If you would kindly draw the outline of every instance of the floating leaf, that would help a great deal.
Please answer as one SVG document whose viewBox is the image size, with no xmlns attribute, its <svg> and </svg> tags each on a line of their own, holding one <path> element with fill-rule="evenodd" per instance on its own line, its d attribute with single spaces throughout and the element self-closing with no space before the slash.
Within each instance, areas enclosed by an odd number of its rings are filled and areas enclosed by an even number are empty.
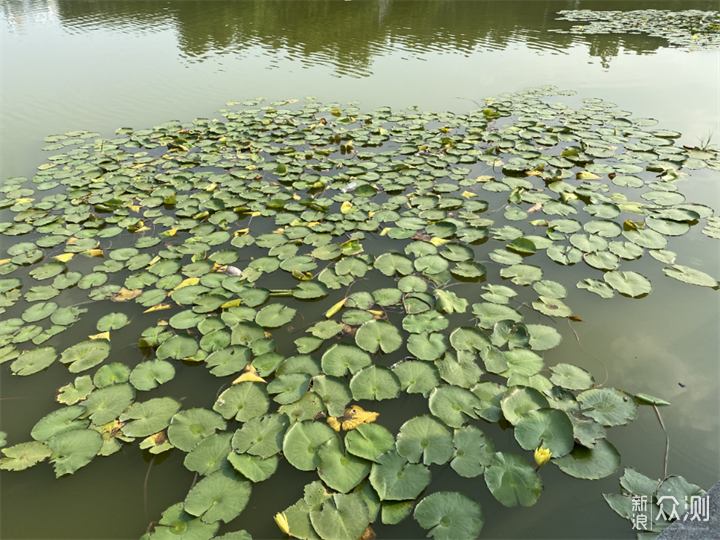
<svg viewBox="0 0 720 540">
<path fill-rule="evenodd" d="M 363 324 L 358 330 L 355 337 L 357 345 L 361 348 L 373 354 L 377 353 L 380 349 L 387 354 L 391 353 L 399 349 L 402 344 L 402 339 L 398 330 L 391 324 L 387 322 L 374 320 Z"/>
<path fill-rule="evenodd" d="M 430 481 L 430 471 L 424 464 L 411 464 L 395 451 L 391 450 L 378 457 L 377 462 L 373 464 L 369 479 L 371 484 L 378 494 L 381 500 L 403 500 L 414 499 L 426 488 Z"/>
<path fill-rule="evenodd" d="M 536 503 L 543 489 L 542 481 L 537 473 L 525 459 L 515 453 L 505 452 L 497 452 L 494 457 L 492 464 L 485 469 L 485 480 L 488 487 L 495 498 L 506 507 L 513 507 L 519 505 L 529 507 Z"/>
<path fill-rule="evenodd" d="M 477 428 L 473 426 L 468 425 L 454 431 L 453 443 L 455 448 L 450 465 L 459 475 L 468 478 L 473 478 L 478 476 L 484 472 L 486 468 L 492 463 L 494 456 L 494 447 L 492 441 Z"/>
<path fill-rule="evenodd" d="M 170 420 L 180 408 L 180 403 L 174 399 L 165 397 L 152 399 L 145 402 L 133 404 L 129 409 L 120 416 L 120 421 L 127 423 L 123 428 L 123 432 L 126 436 L 133 437 L 146 437 L 163 429 L 169 425 Z"/>
<path fill-rule="evenodd" d="M 48 440 L 47 444 L 53 452 L 49 459 L 53 466 L 57 477 L 67 474 L 72 474 L 82 467 L 90 463 L 102 446 L 103 442 L 102 436 L 94 430 L 78 429 L 58 433 Z"/>
<path fill-rule="evenodd" d="M 614 473 L 620 467 L 620 454 L 613 445 L 604 439 L 599 439 L 593 448 L 587 448 L 583 446 L 576 445 L 570 454 L 560 459 L 553 461 L 562 471 L 572 477 L 593 480 L 607 477 Z"/>
<path fill-rule="evenodd" d="M 317 453 L 319 448 L 327 441 L 336 437 L 335 433 L 330 427 L 323 423 L 315 423 L 311 421 L 302 421 L 294 424 L 286 433 L 283 443 L 283 453 L 288 461 L 296 468 L 301 470 L 308 471 L 312 470 L 320 466 L 321 461 Z"/>
<path fill-rule="evenodd" d="M 418 463 L 421 459 L 425 465 L 438 464 L 444 464 L 452 458 L 453 449 L 452 432 L 434 417 L 427 415 L 421 415 L 408 421 L 401 427 L 397 437 L 397 450 L 399 454 L 413 463 Z"/>
<path fill-rule="evenodd" d="M 52 450 L 44 443 L 39 441 L 33 441 L 24 443 L 1 449 L 5 457 L 0 458 L 0 470 L 15 471 L 20 471 L 31 467 L 44 460 L 52 454 Z"/>
<path fill-rule="evenodd" d="M 718 286 L 718 281 L 707 274 L 698 270 L 693 269 L 689 267 L 680 265 L 674 265 L 670 268 L 664 268 L 663 271 L 668 276 L 688 284 L 714 288 Z"/>
<path fill-rule="evenodd" d="M 185 499 L 184 508 L 187 513 L 200 517 L 204 523 L 213 523 L 217 521 L 229 522 L 240 514 L 249 501 L 251 490 L 251 484 L 243 478 L 243 476 L 233 470 L 222 469 L 215 472 L 198 482 L 190 491 Z"/>
<path fill-rule="evenodd" d="M 415 509 L 414 517 L 423 529 L 429 529 L 428 537 L 432 537 L 436 540 L 454 540 L 476 538 L 479 534 L 484 522 L 484 518 L 480 504 L 471 497 L 462 493 L 448 491 L 435 493 L 424 498 Z"/>
</svg>

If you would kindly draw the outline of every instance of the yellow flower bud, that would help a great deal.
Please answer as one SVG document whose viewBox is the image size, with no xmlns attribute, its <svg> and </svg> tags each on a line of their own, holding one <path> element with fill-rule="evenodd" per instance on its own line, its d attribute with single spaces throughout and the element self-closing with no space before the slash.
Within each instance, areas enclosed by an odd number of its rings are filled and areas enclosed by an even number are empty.
<svg viewBox="0 0 720 540">
<path fill-rule="evenodd" d="M 543 448 L 542 444 L 534 451 L 534 457 L 538 468 L 543 466 L 548 463 L 553 453 L 549 449 Z"/>
<path fill-rule="evenodd" d="M 273 517 L 276 523 L 283 533 L 288 535 L 290 534 L 288 521 L 286 516 L 283 511 L 282 513 L 278 513 Z"/>
</svg>

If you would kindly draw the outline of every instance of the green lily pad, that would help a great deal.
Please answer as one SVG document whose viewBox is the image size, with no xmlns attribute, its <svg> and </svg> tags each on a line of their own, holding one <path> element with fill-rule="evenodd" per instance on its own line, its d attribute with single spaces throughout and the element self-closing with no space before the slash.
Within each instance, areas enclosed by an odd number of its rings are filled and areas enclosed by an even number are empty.
<svg viewBox="0 0 720 540">
<path fill-rule="evenodd" d="M 604 274 L 603 278 L 612 288 L 623 294 L 633 297 L 637 297 L 648 294 L 652 291 L 652 284 L 647 278 L 635 272 L 629 271 L 614 271 Z"/>
<path fill-rule="evenodd" d="M 400 383 L 401 390 L 405 390 L 409 393 L 418 393 L 427 397 L 434 388 L 439 385 L 441 381 L 439 373 L 437 369 L 434 365 L 427 362 L 419 361 L 407 361 L 393 367 L 393 371 L 396 375 Z"/>
<path fill-rule="evenodd" d="M 213 410 L 219 413 L 226 419 L 230 419 L 234 418 L 242 423 L 264 415 L 268 410 L 270 402 L 267 391 L 263 385 L 255 382 L 246 381 L 237 384 L 222 392 L 213 406 Z"/>
<path fill-rule="evenodd" d="M 306 471 L 310 471 L 320 466 L 321 462 L 320 458 L 317 453 L 320 447 L 327 441 L 337 437 L 334 431 L 327 425 L 323 423 L 308 421 L 297 422 L 287 431 L 283 443 L 283 453 L 286 458 L 295 468 Z"/>
<path fill-rule="evenodd" d="M 356 540 L 362 536 L 369 523 L 368 509 L 360 494 L 356 493 L 346 494 L 335 494 L 324 502 L 321 509 L 310 511 L 310 519 L 313 527 L 319 536 L 324 540 Z"/>
<path fill-rule="evenodd" d="M 533 388 L 518 386 L 510 386 L 501 400 L 501 406 L 504 417 L 512 424 L 516 425 L 522 416 L 533 410 L 544 408 L 549 408 L 549 404 L 546 398 L 540 392 Z"/>
<path fill-rule="evenodd" d="M 587 448 L 583 446 L 576 445 L 570 454 L 560 459 L 553 461 L 562 471 L 572 477 L 584 479 L 595 480 L 609 476 L 616 472 L 620 465 L 620 454 L 612 444 L 605 439 L 599 439 L 593 448 Z"/>
<path fill-rule="evenodd" d="M 134 388 L 129 384 L 118 384 L 99 389 L 94 390 L 83 403 L 86 409 L 88 415 L 94 425 L 99 426 L 106 424 L 114 420 L 133 403 L 135 396 Z"/>
<path fill-rule="evenodd" d="M 517 421 L 514 432 L 515 437 L 519 444 L 526 450 L 533 450 L 541 446 L 550 450 L 553 457 L 562 457 L 567 455 L 574 447 L 573 426 L 566 413 L 552 409 L 538 409 L 526 413 Z"/>
<path fill-rule="evenodd" d="M 104 316 L 99 319 L 96 326 L 99 332 L 103 332 L 111 330 L 118 330 L 123 327 L 128 323 L 128 319 L 126 315 L 122 313 L 111 313 Z"/>
<path fill-rule="evenodd" d="M 663 271 L 668 276 L 688 284 L 714 288 L 718 286 L 718 281 L 705 273 L 683 265 L 674 265 L 670 268 L 664 268 Z"/>
<path fill-rule="evenodd" d="M 13 374 L 24 376 L 31 375 L 40 371 L 48 367 L 54 362 L 57 357 L 57 350 L 53 347 L 42 347 L 23 352 L 10 366 Z"/>
<path fill-rule="evenodd" d="M 411 464 L 395 451 L 391 450 L 378 457 L 377 462 L 372 465 L 369 480 L 382 501 L 391 500 L 403 500 L 414 499 L 426 488 L 430 481 L 430 472 L 427 466 L 420 464 Z"/>
<path fill-rule="evenodd" d="M 508 452 L 497 452 L 494 457 L 492 464 L 486 468 L 485 475 L 486 484 L 493 495 L 499 502 L 508 507 L 513 507 L 519 504 L 526 507 L 533 506 L 537 501 L 543 489 L 542 481 L 537 473 L 527 461 L 517 454 Z"/>
<path fill-rule="evenodd" d="M 318 471 L 320 477 L 330 488 L 342 493 L 347 493 L 360 483 L 370 472 L 371 468 L 370 462 L 350 454 L 345 454 L 339 441 L 333 438 L 325 442 L 318 450 L 317 454 L 320 460 Z"/>
<path fill-rule="evenodd" d="M 270 414 L 260 418 L 256 418 L 244 424 L 242 428 L 235 433 L 232 442 L 233 449 L 239 453 L 247 453 L 265 459 L 278 453 L 282 450 L 282 446 L 285 433 L 289 425 L 289 420 L 285 415 L 277 414 Z"/>
<path fill-rule="evenodd" d="M 340 343 L 331 346 L 321 358 L 323 372 L 334 377 L 341 377 L 348 373 L 354 374 L 363 368 L 368 366 L 372 363 L 370 356 L 366 352 L 354 345 L 345 343 Z"/>
<path fill-rule="evenodd" d="M 46 303 L 42 302 L 37 304 L 34 304 L 27 309 L 25 311 L 22 315 L 22 319 L 26 322 L 30 323 L 39 321 L 50 316 L 58 309 L 58 305 L 53 302 L 48 302 Z"/>
<path fill-rule="evenodd" d="M 480 504 L 471 497 L 463 493 L 447 491 L 434 493 L 426 497 L 419 503 L 414 512 L 414 517 L 423 528 L 429 530 L 428 537 L 432 537 L 436 540 L 455 540 L 475 538 L 479 535 L 484 521 L 483 513 Z"/>
<path fill-rule="evenodd" d="M 357 331 L 355 338 L 357 345 L 364 350 L 374 354 L 380 350 L 387 354 L 391 353 L 399 349 L 403 342 L 402 338 L 398 330 L 391 324 L 384 321 L 374 320 L 363 324 Z"/>
<path fill-rule="evenodd" d="M 260 457 L 246 454 L 240 454 L 232 453 L 227 457 L 230 464 L 245 477 L 255 483 L 265 481 L 276 472 L 278 466 L 279 460 L 277 456 L 273 456 L 264 459 Z"/>
<path fill-rule="evenodd" d="M 224 430 L 226 427 L 226 422 L 218 413 L 202 408 L 194 408 L 178 412 L 172 418 L 167 431 L 168 439 L 172 445 L 185 452 L 190 452 L 196 445 L 216 432 L 216 430 Z"/>
<path fill-rule="evenodd" d="M 0 458 L 0 470 L 13 471 L 21 471 L 33 466 L 43 461 L 52 454 L 52 450 L 44 443 L 39 441 L 32 441 L 1 449 L 5 457 Z"/>
<path fill-rule="evenodd" d="M 67 474 L 72 474 L 92 461 L 102 446 L 103 442 L 102 436 L 94 430 L 78 429 L 58 433 L 48 440 L 47 444 L 52 451 L 50 461 L 53 465 L 57 477 Z"/>
<path fill-rule="evenodd" d="M 232 450 L 230 442 L 233 435 L 229 433 L 222 432 L 211 435 L 197 443 L 184 459 L 184 466 L 189 470 L 197 473 L 202 476 L 206 476 L 218 470 L 227 468 L 227 457 Z"/>
<path fill-rule="evenodd" d="M 169 425 L 170 420 L 173 416 L 180 408 L 180 403 L 172 398 L 155 398 L 145 402 L 133 404 L 129 409 L 120 416 L 120 421 L 127 422 L 123 428 L 123 433 L 129 437 L 146 437 L 160 431 Z"/>
<path fill-rule="evenodd" d="M 420 415 L 408 421 L 401 427 L 397 437 L 397 452 L 414 464 L 421 461 L 426 465 L 437 464 L 443 464 L 451 459 L 453 452 L 452 432 L 439 420 L 429 415 Z"/>
<path fill-rule="evenodd" d="M 614 388 L 600 388 L 588 390 L 580 394 L 578 398 L 583 410 L 583 414 L 588 417 L 592 418 L 602 425 L 609 426 L 625 425 L 636 418 L 638 413 L 638 404 L 634 397 L 619 390 Z"/>
<path fill-rule="evenodd" d="M 365 368 L 357 372 L 353 377 L 350 383 L 350 389 L 355 400 L 360 400 L 364 399 L 373 400 L 383 400 L 395 398 L 400 390 L 400 384 L 398 379 L 394 373 L 389 369 L 383 366 L 374 365 Z"/>
<path fill-rule="evenodd" d="M 553 373 L 550 379 L 554 384 L 570 390 L 585 390 L 591 387 L 595 384 L 594 378 L 586 370 L 570 364 L 561 363 L 549 368 Z"/>
<path fill-rule="evenodd" d="M 76 429 L 85 429 L 89 422 L 86 420 L 78 420 L 78 417 L 82 415 L 85 411 L 85 407 L 80 405 L 75 405 L 54 411 L 41 419 L 33 428 L 31 432 L 32 438 L 38 441 L 46 441 L 57 434 Z"/>
<path fill-rule="evenodd" d="M 260 310 L 256 317 L 256 323 L 265 328 L 278 328 L 290 322 L 294 317 L 297 311 L 280 304 L 272 304 Z"/>
<path fill-rule="evenodd" d="M 439 386 L 432 391 L 429 400 L 429 406 L 431 413 L 440 419 L 446 424 L 451 427 L 459 428 L 470 419 L 474 419 L 478 418 L 476 410 L 481 407 L 481 402 L 475 395 L 466 389 L 454 386 Z"/>
<path fill-rule="evenodd" d="M 198 482 L 190 491 L 185 499 L 184 508 L 189 514 L 200 517 L 204 523 L 213 523 L 219 521 L 229 522 L 240 514 L 249 501 L 251 490 L 251 484 L 241 475 L 233 470 L 222 469 L 211 474 Z"/>
<path fill-rule="evenodd" d="M 385 428 L 377 424 L 361 424 L 354 430 L 348 432 L 345 438 L 345 444 L 347 451 L 354 455 L 377 463 L 379 458 L 384 453 L 395 449 L 395 440 L 392 434 Z"/>
<path fill-rule="evenodd" d="M 486 468 L 492 463 L 494 456 L 494 446 L 491 439 L 486 436 L 482 431 L 472 425 L 468 425 L 454 431 L 453 443 L 455 447 L 450 465 L 459 475 L 468 478 L 473 478 L 478 476 L 484 472 Z"/>
<path fill-rule="evenodd" d="M 199 351 L 199 345 L 195 338 L 187 334 L 177 334 L 161 344 L 157 351 L 157 358 L 161 360 L 170 359 L 183 360 L 192 358 Z"/>
</svg>

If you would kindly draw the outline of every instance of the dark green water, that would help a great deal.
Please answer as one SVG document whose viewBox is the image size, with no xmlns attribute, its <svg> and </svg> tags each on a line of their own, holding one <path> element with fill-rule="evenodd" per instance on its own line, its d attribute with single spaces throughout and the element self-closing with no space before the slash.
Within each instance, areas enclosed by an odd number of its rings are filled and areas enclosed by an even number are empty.
<svg viewBox="0 0 720 540">
<path fill-rule="evenodd" d="M 601 97 L 641 117 L 657 117 L 661 127 L 683 132 L 682 142 L 693 144 L 711 131 L 720 134 L 720 64 L 717 53 L 690 53 L 666 47 L 664 40 L 641 35 L 571 36 L 546 32 L 550 28 L 570 26 L 553 18 L 560 9 L 689 9 L 717 9 L 717 2 L 449 1 L 269 1 L 265 2 L 3 1 L 1 5 L 1 179 L 16 175 L 29 176 L 44 159 L 42 136 L 74 129 L 88 129 L 109 135 L 119 126 L 147 127 L 172 119 L 208 118 L 228 101 L 264 96 L 274 100 L 313 95 L 326 102 L 359 100 L 366 109 L 383 105 L 463 112 L 476 107 L 472 100 L 546 83 L 578 91 L 580 97 Z M 669 470 L 707 489 L 720 478 L 720 390 L 717 292 L 668 280 L 654 260 L 638 263 L 638 270 L 660 286 L 642 301 L 619 297 L 608 301 L 570 288 L 582 277 L 582 269 L 558 269 L 548 259 L 545 277 L 563 282 L 571 292 L 571 306 L 584 322 L 576 326 L 585 348 L 608 363 L 611 386 L 661 396 L 674 404 L 662 412 L 672 441 Z M 147 482 L 147 509 L 142 496 L 150 457 L 134 446 L 57 481 L 47 463 L 21 473 L 1 473 L 0 534 L 2 538 L 137 538 L 164 509 L 183 498 L 194 479 L 177 452 L 156 458 Z M 543 468 L 544 494 L 533 508 L 506 509 L 489 494 L 482 479 L 463 479 L 434 467 L 432 490 L 457 489 L 475 496 L 485 511 L 484 538 L 634 538 L 630 526 L 607 507 L 600 494 L 618 491 L 618 473 L 596 483 L 569 478 L 554 467 Z M 24 442 L 36 421 L 55 408 L 54 391 L 72 377 L 57 363 L 45 373 L 27 378 L 12 377 L 7 364 L 0 369 L 0 429 L 8 433 L 8 445 Z M 297 472 L 285 462 L 272 481 L 255 485 L 250 505 L 226 530 L 245 528 L 257 539 L 281 537 L 270 516 L 295 502 L 316 474 Z M 623 466 L 633 466 L 649 476 L 662 477 L 664 437 L 650 408 L 642 408 L 640 417 L 628 427 L 611 429 L 610 438 L 623 456 Z M 149 394 L 185 397 L 183 407 L 212 407 L 219 381 L 202 368 L 183 367 L 174 380 Z M 694 267 L 717 277 L 720 273 L 717 241 L 692 231 L 667 247 Z M 426 411 L 424 399 L 406 396 L 376 407 L 386 427 L 395 433 L 406 418 Z M 719 173 L 705 169 L 682 187 L 687 198 L 719 209 Z M 593 359 L 584 355 L 566 324 L 558 324 L 564 343 L 545 357 L 548 363 L 570 362 L 602 375 Z M 379 538 L 423 538 L 425 533 L 411 518 L 395 528 L 375 527 Z M 137 330 L 157 320 L 148 313 L 113 335 L 113 343 L 135 343 Z M 71 330 L 76 337 L 95 333 L 95 321 L 112 308 L 96 306 Z M 512 434 L 493 425 L 486 428 L 499 450 L 518 450 Z M 108 361 L 140 362 L 140 351 L 117 347 Z M 59 350 L 78 340 L 64 335 L 56 344 Z"/>
</svg>

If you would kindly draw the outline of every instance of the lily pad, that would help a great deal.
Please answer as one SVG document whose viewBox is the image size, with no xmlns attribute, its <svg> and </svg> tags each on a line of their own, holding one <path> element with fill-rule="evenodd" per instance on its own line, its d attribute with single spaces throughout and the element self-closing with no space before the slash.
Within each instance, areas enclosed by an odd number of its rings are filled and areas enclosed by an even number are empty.
<svg viewBox="0 0 720 540">
<path fill-rule="evenodd" d="M 447 463 L 451 458 L 453 453 L 452 432 L 439 420 L 429 415 L 420 415 L 404 423 L 397 436 L 397 452 L 414 464 L 421 461 L 426 465 Z"/>
<path fill-rule="evenodd" d="M 163 429 L 169 425 L 171 419 L 180 408 L 180 403 L 174 399 L 166 397 L 167 398 L 156 398 L 140 403 L 136 403 L 120 416 L 120 421 L 126 423 L 123 428 L 123 432 L 126 436 L 133 437 L 146 437 L 155 433 Z"/>
<path fill-rule="evenodd" d="M 613 474 L 620 467 L 620 454 L 612 444 L 605 439 L 599 439 L 593 448 L 576 445 L 570 454 L 560 459 L 553 461 L 562 471 L 570 476 L 577 478 L 593 480 L 604 478 Z"/>
<path fill-rule="evenodd" d="M 490 466 L 494 457 L 494 446 L 491 439 L 485 435 L 482 431 L 471 425 L 469 425 L 455 430 L 453 439 L 454 449 L 453 457 L 450 463 L 451 467 L 461 476 L 468 478 L 473 478 L 478 476 L 484 472 L 486 467 Z"/>
<path fill-rule="evenodd" d="M 372 470 L 369 477 L 369 481 L 378 494 L 381 500 L 403 500 L 414 499 L 426 488 L 430 481 L 430 472 L 427 466 L 420 464 L 409 464 L 406 458 L 391 450 L 378 457 L 377 462 L 372 465 Z"/>
<path fill-rule="evenodd" d="M 103 442 L 102 436 L 94 430 L 79 429 L 58 433 L 48 440 L 47 444 L 52 451 L 50 461 L 53 465 L 57 477 L 67 474 L 72 474 L 82 467 L 90 463 L 102 446 Z"/>
<path fill-rule="evenodd" d="M 184 508 L 189 514 L 200 517 L 204 523 L 213 523 L 219 521 L 229 522 L 240 514 L 249 501 L 251 490 L 251 484 L 241 475 L 233 470 L 222 469 L 211 474 L 196 484 L 190 491 L 185 499 Z"/>
<path fill-rule="evenodd" d="M 508 452 L 497 452 L 494 457 L 492 464 L 486 468 L 485 475 L 486 484 L 493 495 L 499 502 L 508 507 L 513 507 L 519 504 L 526 507 L 533 506 L 537 501 L 543 489 L 542 481 L 537 473 L 527 461 L 517 454 Z"/>
<path fill-rule="evenodd" d="M 389 322 L 373 320 L 363 324 L 357 331 L 355 338 L 357 345 L 364 350 L 374 354 L 380 350 L 387 354 L 391 353 L 399 349 L 403 342 L 402 338 L 398 330 Z"/>
<path fill-rule="evenodd" d="M 419 503 L 414 512 L 414 517 L 423 528 L 429 530 L 427 537 L 432 537 L 436 540 L 455 540 L 475 538 L 479 535 L 484 521 L 483 513 L 480 504 L 471 497 L 462 493 L 449 491 L 434 493 L 426 497 Z"/>
</svg>

